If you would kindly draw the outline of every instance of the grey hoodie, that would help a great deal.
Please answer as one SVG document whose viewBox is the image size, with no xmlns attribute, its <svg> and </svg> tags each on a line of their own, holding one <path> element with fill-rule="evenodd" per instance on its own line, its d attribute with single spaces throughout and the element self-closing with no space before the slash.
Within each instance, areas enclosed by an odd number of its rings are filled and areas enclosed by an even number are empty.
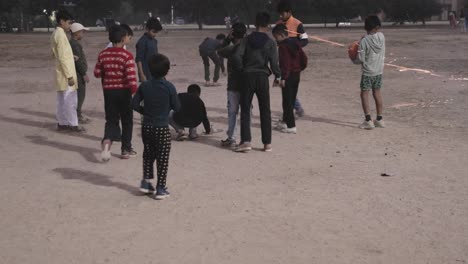
<svg viewBox="0 0 468 264">
<path fill-rule="evenodd" d="M 369 34 L 364 37 L 360 42 L 358 54 L 358 58 L 361 63 L 362 61 L 362 67 L 363 75 L 368 76 L 375 76 L 383 74 L 385 55 L 385 38 L 383 33 L 379 32 L 373 34 Z"/>
</svg>

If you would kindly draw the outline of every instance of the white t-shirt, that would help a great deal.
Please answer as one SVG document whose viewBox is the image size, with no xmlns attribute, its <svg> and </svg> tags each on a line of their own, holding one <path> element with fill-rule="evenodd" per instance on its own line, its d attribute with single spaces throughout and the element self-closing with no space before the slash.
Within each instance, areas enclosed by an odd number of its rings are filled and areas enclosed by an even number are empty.
<svg viewBox="0 0 468 264">
<path fill-rule="evenodd" d="M 113 43 L 111 42 L 105 47 L 108 48 L 112 48 L 113 47 Z M 126 50 L 127 48 L 125 44 L 123 48 Z"/>
</svg>

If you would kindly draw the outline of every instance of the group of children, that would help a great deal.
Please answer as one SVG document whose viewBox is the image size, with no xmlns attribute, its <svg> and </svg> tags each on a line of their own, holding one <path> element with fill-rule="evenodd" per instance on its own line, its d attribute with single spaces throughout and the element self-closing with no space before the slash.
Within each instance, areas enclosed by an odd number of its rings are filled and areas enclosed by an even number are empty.
<svg viewBox="0 0 468 264">
<path fill-rule="evenodd" d="M 178 140 L 186 139 L 184 128 L 189 128 L 189 140 L 198 138 L 196 128 L 203 122 L 206 134 L 213 133 L 204 104 L 200 97 L 201 87 L 195 84 L 188 87 L 187 93 L 178 94 L 174 85 L 165 78 L 170 69 L 170 59 L 159 53 L 155 36 L 163 29 L 157 19 L 151 17 L 146 24 L 146 31 L 136 45 L 137 51 L 136 60 L 126 48 L 134 34 L 126 25 L 110 27 L 109 40 L 113 44 L 100 52 L 94 70 L 95 77 L 101 78 L 104 96 L 106 121 L 104 135 L 101 145 L 103 162 L 111 158 L 110 149 L 113 142 L 121 141 L 122 158 L 126 159 L 138 155 L 132 148 L 133 110 L 142 115 L 143 165 L 143 178 L 140 184 L 140 191 L 146 194 L 154 194 L 154 198 L 160 200 L 169 196 L 166 184 L 171 146 L 170 124 L 176 131 Z M 297 133 L 294 110 L 298 105 L 297 96 L 301 72 L 307 67 L 308 59 L 302 48 L 307 44 L 307 36 L 300 21 L 293 17 L 291 7 L 287 2 L 280 2 L 278 9 L 281 19 L 271 32 L 275 40 L 269 37 L 270 15 L 262 11 L 256 15 L 255 31 L 246 36 L 247 28 L 243 23 L 235 23 L 228 37 L 221 34 L 214 39 L 207 38 L 200 46 L 200 55 L 205 66 L 205 81 L 212 86 L 219 78 L 219 70 L 225 72 L 222 59 L 227 59 L 228 138 L 221 141 L 222 146 L 232 147 L 235 152 L 248 152 L 252 150 L 251 117 L 253 95 L 257 96 L 260 115 L 262 144 L 265 152 L 272 152 L 272 125 L 270 105 L 270 90 L 269 75 L 274 74 L 274 87 L 280 87 L 282 91 L 283 118 L 277 122 L 275 129 L 281 132 L 293 134 Z M 57 59 L 57 116 L 59 129 L 82 130 L 78 125 L 78 115 L 82 123 L 88 121 L 81 113 L 81 107 L 76 107 L 85 95 L 76 96 L 76 82 L 84 84 L 88 81 L 86 60 L 79 41 L 85 28 L 79 23 L 71 24 L 71 16 L 65 12 L 58 12 L 57 17 L 58 26 L 52 37 L 52 48 Z M 366 121 L 359 127 L 367 129 L 383 127 L 381 87 L 386 38 L 379 31 L 380 21 L 375 15 L 366 18 L 367 35 L 361 40 L 358 59 L 362 65 L 361 96 Z M 368 94 L 372 89 L 377 107 L 377 119 L 373 122 L 370 116 Z M 239 145 L 236 140 L 235 131 L 239 109 L 241 130 Z M 212 83 L 209 74 L 209 59 L 216 63 L 215 75 Z M 64 33 L 72 27 L 71 49 Z M 155 161 L 157 166 L 157 185 L 153 185 Z M 74 108 L 75 119 L 71 113 Z"/>
</svg>

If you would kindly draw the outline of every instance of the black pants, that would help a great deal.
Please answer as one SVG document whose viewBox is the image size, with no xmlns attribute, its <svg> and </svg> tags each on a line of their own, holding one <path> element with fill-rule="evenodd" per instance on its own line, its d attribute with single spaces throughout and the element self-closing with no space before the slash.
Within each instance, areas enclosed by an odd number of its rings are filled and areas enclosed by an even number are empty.
<svg viewBox="0 0 468 264">
<path fill-rule="evenodd" d="M 132 146 L 131 141 L 132 141 L 133 123 L 133 112 L 131 104 L 132 98 L 131 91 L 128 89 L 124 89 L 120 90 L 104 90 L 105 110 L 105 116 L 106 120 L 104 136 L 103 140 L 120 141 L 122 142 L 122 151 L 131 150 Z M 122 132 L 119 123 L 120 121 L 122 125 Z"/>
<path fill-rule="evenodd" d="M 214 63 L 215 67 L 214 72 L 213 82 L 217 82 L 219 79 L 220 75 L 220 71 L 222 67 L 223 61 L 214 51 L 214 53 L 207 55 L 202 55 L 203 64 L 204 64 L 205 81 L 210 81 L 210 58 L 213 63 Z"/>
<path fill-rule="evenodd" d="M 285 86 L 282 90 L 282 98 L 283 116 L 283 120 L 287 125 L 288 128 L 292 128 L 296 126 L 295 122 L 294 109 L 295 104 L 300 80 L 300 72 L 296 73 L 292 73 L 289 77 L 285 82 Z"/>
<path fill-rule="evenodd" d="M 263 144 L 271 144 L 272 139 L 271 116 L 270 104 L 269 83 L 268 75 L 263 73 L 246 73 L 244 76 L 244 86 L 241 91 L 241 143 L 251 142 L 251 109 L 253 97 L 255 95 L 257 96 L 260 113 L 261 126 L 262 140 Z"/>
<path fill-rule="evenodd" d="M 144 179 L 154 179 L 154 163 L 156 160 L 158 180 L 157 185 L 161 187 L 165 187 L 168 170 L 169 162 L 169 156 L 171 148 L 171 136 L 170 131 L 168 127 L 154 127 L 150 125 L 142 125 L 142 137 L 144 146 L 143 159 L 143 175 Z"/>
<path fill-rule="evenodd" d="M 78 79 L 78 87 L 77 92 L 78 98 L 77 111 L 77 115 L 79 118 L 82 117 L 82 107 L 85 99 L 86 93 L 86 84 L 83 78 L 84 77 L 79 76 Z"/>
</svg>

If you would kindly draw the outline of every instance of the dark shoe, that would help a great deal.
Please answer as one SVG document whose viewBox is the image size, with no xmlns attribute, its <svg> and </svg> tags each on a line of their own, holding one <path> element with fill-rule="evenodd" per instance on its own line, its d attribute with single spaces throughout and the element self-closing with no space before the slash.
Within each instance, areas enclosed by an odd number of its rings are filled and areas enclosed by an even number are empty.
<svg viewBox="0 0 468 264">
<path fill-rule="evenodd" d="M 79 123 L 82 124 L 88 124 L 91 120 L 88 118 L 84 116 L 80 116 L 78 119 Z"/>
<path fill-rule="evenodd" d="M 57 124 L 57 131 L 69 131 L 69 126 L 67 125 L 63 125 Z"/>
<path fill-rule="evenodd" d="M 236 141 L 232 139 L 226 138 L 228 139 L 222 140 L 221 141 L 221 145 L 224 147 L 236 147 Z"/>
<path fill-rule="evenodd" d="M 122 151 L 121 156 L 122 159 L 126 159 L 133 158 L 137 156 L 137 152 L 136 152 L 132 149 L 128 150 L 126 150 Z"/>
<path fill-rule="evenodd" d="M 84 127 L 80 126 L 70 126 L 69 129 L 70 132 L 74 132 L 79 133 L 84 132 L 87 130 Z"/>
<path fill-rule="evenodd" d="M 159 200 L 163 200 L 170 196 L 170 193 L 168 192 L 166 187 L 159 187 L 159 185 L 156 189 L 156 193 L 154 197 L 154 199 Z"/>
<path fill-rule="evenodd" d="M 235 149 L 234 148 L 234 152 L 242 153 L 246 153 L 251 151 L 252 149 L 251 144 L 249 143 L 243 143 L 240 145 Z"/>
<path fill-rule="evenodd" d="M 149 182 L 145 180 L 142 180 L 140 186 L 139 191 L 145 194 L 155 194 L 156 192 L 156 191 L 153 185 Z"/>
</svg>

